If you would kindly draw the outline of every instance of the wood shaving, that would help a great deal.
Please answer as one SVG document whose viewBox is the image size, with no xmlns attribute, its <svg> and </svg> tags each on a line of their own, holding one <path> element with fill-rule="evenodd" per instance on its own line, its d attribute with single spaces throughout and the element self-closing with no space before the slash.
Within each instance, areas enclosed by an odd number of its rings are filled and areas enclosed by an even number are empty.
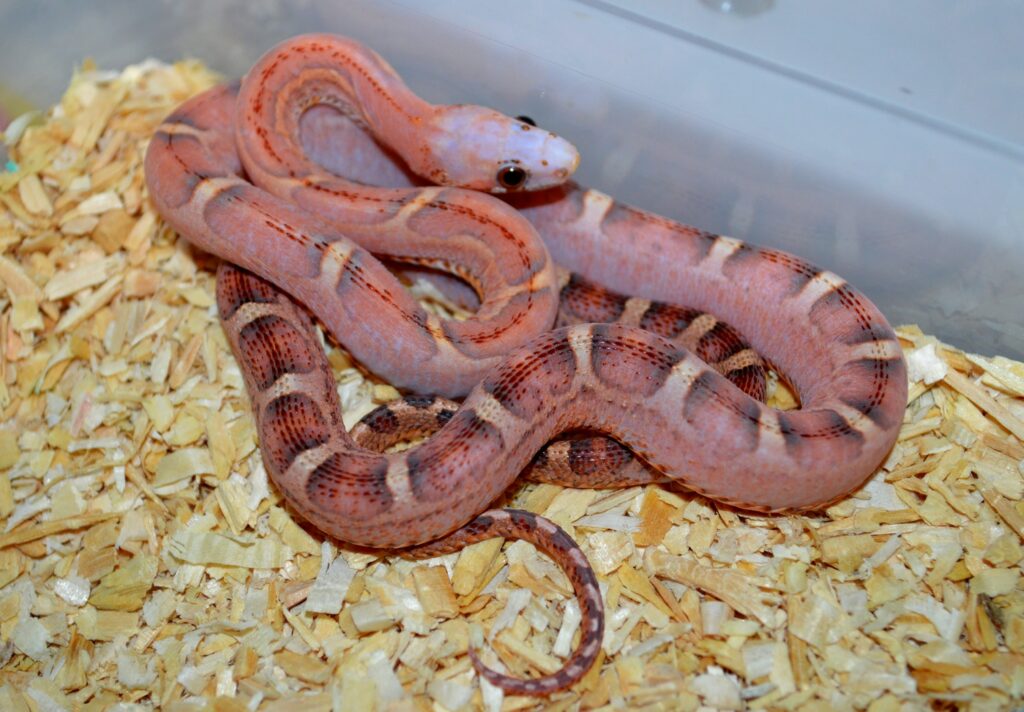
<svg viewBox="0 0 1024 712">
<path fill-rule="evenodd" d="M 337 545 L 298 521 L 266 479 L 245 390 L 213 308 L 215 259 L 196 253 L 157 218 L 147 200 L 141 157 L 156 125 L 176 104 L 217 81 L 199 62 L 146 63 L 115 73 L 79 69 L 58 107 L 8 130 L 10 169 L 0 175 L 0 639 L 0 708 L 14 710 L 165 708 L 175 710 L 555 709 L 648 707 L 654 709 L 1009 709 L 1024 704 L 1024 363 L 964 353 L 908 326 L 898 331 L 915 372 L 900 440 L 884 465 L 861 491 L 818 514 L 769 517 L 736 511 L 668 486 L 599 492 L 522 483 L 509 496 L 510 504 L 552 517 L 580 543 L 599 576 L 608 627 L 599 663 L 578 685 L 545 701 L 508 697 L 476 676 L 466 653 L 474 639 L 487 663 L 521 676 L 559 668 L 581 623 L 564 575 L 528 544 L 490 541 L 432 561 L 412 562 Z M 365 374 L 343 351 L 327 343 L 349 423 L 398 392 Z M 792 402 L 780 386 L 774 403 Z"/>
</svg>

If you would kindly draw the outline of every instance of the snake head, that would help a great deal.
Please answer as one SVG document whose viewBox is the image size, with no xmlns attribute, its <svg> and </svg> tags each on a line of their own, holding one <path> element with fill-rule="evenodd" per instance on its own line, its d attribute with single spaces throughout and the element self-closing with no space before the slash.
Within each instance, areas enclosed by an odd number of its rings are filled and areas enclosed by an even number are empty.
<svg viewBox="0 0 1024 712">
<path fill-rule="evenodd" d="M 428 132 L 428 165 L 416 171 L 437 183 L 495 193 L 538 190 L 561 184 L 569 178 L 578 165 L 579 154 L 572 144 L 555 134 L 487 108 L 471 105 L 439 106 L 432 122 L 432 131 Z"/>
</svg>

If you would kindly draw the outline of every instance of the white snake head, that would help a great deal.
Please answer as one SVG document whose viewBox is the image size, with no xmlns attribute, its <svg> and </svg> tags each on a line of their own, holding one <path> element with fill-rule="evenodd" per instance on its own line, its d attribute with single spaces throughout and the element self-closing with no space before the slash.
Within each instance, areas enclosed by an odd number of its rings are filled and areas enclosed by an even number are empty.
<svg viewBox="0 0 1024 712">
<path fill-rule="evenodd" d="M 484 107 L 469 105 L 438 106 L 427 141 L 431 156 L 421 175 L 438 183 L 494 193 L 538 190 L 564 183 L 575 170 L 579 161 L 578 151 L 570 142 L 550 132 Z"/>
</svg>

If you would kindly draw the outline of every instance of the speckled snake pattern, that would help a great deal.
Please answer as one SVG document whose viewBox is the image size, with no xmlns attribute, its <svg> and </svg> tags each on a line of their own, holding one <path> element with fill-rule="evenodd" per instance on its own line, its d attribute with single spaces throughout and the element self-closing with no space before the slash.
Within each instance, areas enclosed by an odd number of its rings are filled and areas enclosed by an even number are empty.
<svg viewBox="0 0 1024 712">
<path fill-rule="evenodd" d="M 531 539 L 566 571 L 585 614 L 579 646 L 560 672 L 532 680 L 512 679 L 476 664 L 481 673 L 510 691 L 541 695 L 574 683 L 597 657 L 601 635 L 601 602 L 592 573 L 578 548 L 550 522 L 524 514 L 487 510 L 534 459 L 533 470 L 550 472 L 546 457 L 569 463 L 549 478 L 583 487 L 667 478 L 721 501 L 764 512 L 814 508 L 851 493 L 876 468 L 896 440 L 907 396 L 904 361 L 896 335 L 876 307 L 842 278 L 788 254 L 712 234 L 617 203 L 606 195 L 565 182 L 577 164 L 575 150 L 553 135 L 478 107 L 428 105 L 410 92 L 381 58 L 351 40 L 316 34 L 277 46 L 254 66 L 241 85 L 216 88 L 188 102 L 167 118 L 152 140 L 145 165 L 151 197 L 164 218 L 190 242 L 260 276 L 224 266 L 218 280 L 218 303 L 226 332 L 245 375 L 269 472 L 294 509 L 325 533 L 359 545 L 431 552 L 498 535 Z M 467 397 L 458 407 L 428 396 L 372 413 L 356 431 L 361 446 L 343 429 L 333 381 L 307 315 L 269 283 L 298 298 L 358 358 L 397 385 L 421 393 Z M 438 319 L 424 310 L 371 254 L 448 271 L 468 283 L 481 302 L 474 317 L 461 322 Z M 760 360 L 735 336 L 711 366 L 691 350 L 723 323 L 731 324 L 788 379 L 800 397 L 800 409 L 782 412 L 764 405 Z M 614 440 L 587 439 L 586 457 L 541 453 L 548 441 L 572 431 L 598 432 Z M 373 450 L 418 427 L 430 438 L 408 451 L 386 454 Z M 614 320 L 612 324 L 577 323 L 551 330 L 562 291 L 562 321 Z M 579 274 L 560 284 L 555 262 Z M 588 285 L 588 280 L 635 298 L 626 300 Z M 416 177 L 467 188 L 418 186 Z M 395 187 L 373 188 L 383 172 Z M 507 202 L 474 191 L 508 192 Z M 634 465 L 635 476 L 615 474 Z"/>
<path fill-rule="evenodd" d="M 395 492 L 389 489 L 388 472 L 407 468 L 406 454 L 383 455 L 378 452 L 398 442 L 400 434 L 389 442 L 362 440 L 371 450 L 355 444 L 342 423 L 342 410 L 331 369 L 307 312 L 271 284 L 226 262 L 218 269 L 217 304 L 232 350 L 238 355 L 258 424 L 265 465 L 284 495 L 302 515 L 327 532 L 347 541 L 352 539 L 343 524 L 344 515 L 335 514 L 335 525 L 328 526 L 315 503 L 361 507 L 366 504 L 382 515 L 395 504 Z M 476 516 L 444 536 L 406 536 L 403 530 L 382 526 L 380 538 L 364 531 L 357 542 L 370 546 L 404 547 L 401 554 L 420 559 L 457 551 L 471 543 L 499 536 L 530 541 L 564 569 L 580 605 L 583 629 L 578 647 L 557 673 L 531 679 L 517 679 L 486 668 L 471 649 L 474 666 L 493 683 L 512 693 L 542 695 L 572 684 L 590 668 L 598 654 L 604 627 L 603 604 L 594 573 L 576 543 L 548 519 L 521 511 L 494 508 Z M 419 496 L 420 487 L 430 487 L 431 482 L 408 482 L 405 496 Z M 431 540 L 411 548 L 408 543 Z"/>
</svg>

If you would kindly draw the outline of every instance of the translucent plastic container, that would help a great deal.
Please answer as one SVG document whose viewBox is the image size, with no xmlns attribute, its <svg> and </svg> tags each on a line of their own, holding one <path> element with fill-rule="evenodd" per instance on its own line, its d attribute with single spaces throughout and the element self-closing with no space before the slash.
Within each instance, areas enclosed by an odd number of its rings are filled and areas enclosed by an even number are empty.
<svg viewBox="0 0 1024 712">
<path fill-rule="evenodd" d="M 230 77 L 239 75 L 274 42 L 301 32 L 330 31 L 357 37 L 385 55 L 416 91 L 432 101 L 487 103 L 511 114 L 526 114 L 577 143 L 583 155 L 578 179 L 628 202 L 713 231 L 792 251 L 840 274 L 867 292 L 896 324 L 912 322 L 967 350 L 1024 357 L 1024 42 L 1024 5 L 1006 0 L 982 3 L 868 0 L 852 3 L 781 0 L 520 0 L 514 3 L 465 0 L 345 2 L 338 0 L 184 0 L 140 3 L 135 0 L 0 2 L 0 101 L 17 110 L 54 103 L 75 65 L 89 56 L 101 67 L 117 68 L 152 56 L 166 60 L 197 56 Z"/>
</svg>

